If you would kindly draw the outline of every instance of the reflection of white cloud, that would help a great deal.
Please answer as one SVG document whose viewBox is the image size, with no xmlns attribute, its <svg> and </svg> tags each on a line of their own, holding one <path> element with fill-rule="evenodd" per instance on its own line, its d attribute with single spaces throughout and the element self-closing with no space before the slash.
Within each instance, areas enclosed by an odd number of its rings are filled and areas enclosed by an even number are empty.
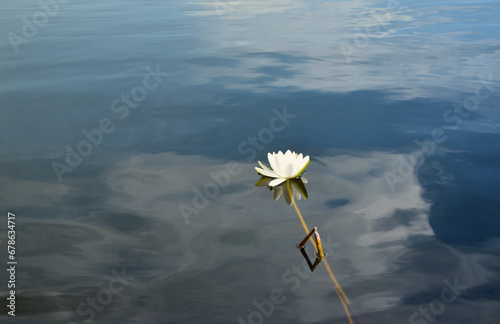
<svg viewBox="0 0 500 324">
<path fill-rule="evenodd" d="M 281 201 L 274 201 L 271 192 L 265 188 L 255 188 L 254 183 L 260 178 L 253 169 L 256 163 L 240 163 L 242 170 L 218 196 L 210 200 L 210 204 L 191 219 L 191 226 L 186 226 L 177 206 L 182 202 L 192 207 L 193 187 L 203 191 L 203 186 L 212 181 L 208 172 L 224 170 L 227 162 L 198 156 L 181 156 L 175 153 L 137 155 L 109 173 L 107 181 L 110 192 L 107 199 L 107 209 L 138 214 L 183 228 L 183 257 L 179 259 L 179 269 L 213 268 L 225 260 L 251 253 L 267 254 L 265 245 L 284 248 L 284 243 L 301 239 L 302 229 L 293 209 Z M 398 190 L 393 193 L 383 177 L 386 171 L 396 172 L 399 162 L 398 155 L 378 152 L 363 154 L 314 157 L 307 171 L 309 200 L 299 202 L 299 206 L 309 226 L 317 226 L 322 236 L 341 246 L 333 250 L 332 257 L 351 269 L 339 276 L 346 285 L 350 279 L 383 274 L 395 267 L 394 261 L 408 251 L 406 245 L 409 238 L 416 235 L 429 236 L 433 233 L 428 222 L 429 204 L 424 201 L 416 177 L 408 177 L 406 182 L 398 184 Z M 256 250 L 247 244 L 240 246 L 220 244 L 215 236 L 219 231 L 236 229 L 259 233 L 253 244 L 260 247 Z M 345 204 L 337 208 L 329 207 L 329 202 L 341 199 Z M 408 213 L 405 219 L 398 219 L 398 212 Z M 367 307 L 373 308 L 373 300 L 366 300 Z M 379 298 L 395 299 L 381 293 Z"/>
<path fill-rule="evenodd" d="M 214 1 L 194 2 L 187 2 L 197 8 L 187 13 L 187 15 L 194 16 L 216 16 L 224 20 L 224 19 L 233 20 L 245 19 L 251 16 L 275 13 L 279 13 L 287 10 L 296 9 L 303 7 L 300 3 L 287 0 L 274 0 L 271 2 L 266 2 L 250 0 L 235 0 L 231 1 L 227 0 L 212 0 Z"/>
<path fill-rule="evenodd" d="M 400 164 L 399 155 L 380 153 L 376 152 L 365 156 L 360 156 L 342 155 L 334 157 L 320 157 L 316 160 L 320 162 L 326 177 L 322 178 L 322 181 L 328 181 L 330 185 L 341 188 L 343 198 L 349 199 L 352 203 L 348 205 L 350 212 L 356 213 L 361 215 L 368 220 L 375 220 L 390 216 L 396 209 L 428 209 L 428 204 L 424 202 L 420 195 L 421 189 L 415 177 L 409 178 L 397 192 L 392 194 L 384 176 L 385 171 L 395 172 Z"/>
<path fill-rule="evenodd" d="M 470 17 L 470 11 L 487 11 L 492 9 L 486 6 L 435 6 L 413 8 L 405 3 L 393 10 L 388 10 L 384 1 L 378 8 L 370 1 L 360 0 L 356 1 L 302 2 L 283 0 L 276 4 L 263 1 L 243 1 L 231 11 L 224 14 L 224 19 L 211 24 L 203 41 L 212 43 L 211 49 L 218 55 L 225 52 L 228 57 L 240 59 L 237 66 L 200 69 L 190 81 L 195 84 L 211 83 L 215 77 L 242 78 L 242 82 L 233 82 L 227 85 L 231 88 L 265 92 L 271 87 L 288 87 L 299 90 L 315 90 L 329 92 L 346 92 L 360 90 L 390 90 L 393 96 L 406 99 L 430 96 L 454 100 L 452 93 L 442 90 L 447 89 L 472 92 L 474 88 L 467 82 L 476 80 L 479 74 L 500 66 L 499 39 L 489 38 L 470 29 L 479 26 L 461 24 L 465 16 Z M 266 68 L 282 66 L 294 75 L 272 75 L 272 79 L 263 84 L 259 81 L 252 85 L 251 78 L 267 77 Z M 278 57 L 239 56 L 247 53 L 271 53 L 311 59 L 299 62 L 285 62 Z M 207 2 L 208 7 L 201 9 L 199 13 L 217 15 L 211 2 Z M 347 63 L 345 53 L 349 53 L 348 57 L 351 62 Z"/>
<path fill-rule="evenodd" d="M 314 157 L 307 171 L 309 199 L 298 203 L 308 226 L 317 226 L 325 244 L 332 248 L 328 261 L 334 268 L 338 279 L 343 287 L 349 289 L 351 301 L 365 312 L 377 312 L 404 307 L 409 315 L 419 307 L 399 305 L 402 299 L 427 289 L 439 292 L 443 287 L 442 280 L 458 275 L 462 278 L 468 278 L 474 273 L 484 273 L 486 277 L 493 272 L 483 267 L 478 268 L 474 260 L 479 254 L 472 256 L 455 251 L 434 238 L 428 220 L 430 204 L 423 200 L 417 177 L 411 176 L 403 183 L 399 183 L 396 193 L 391 191 L 383 176 L 386 171 L 395 172 L 400 162 L 398 154 L 372 152 Z M 284 266 L 277 260 L 269 260 L 268 255 L 283 255 L 288 263 L 290 250 L 304 233 L 293 209 L 281 201 L 273 201 L 271 192 L 265 188 L 255 188 L 254 183 L 260 178 L 253 170 L 255 163 L 241 163 L 242 170 L 240 174 L 232 178 L 230 184 L 202 210 L 191 226 L 186 226 L 177 208 L 179 202 L 190 204 L 193 197 L 193 187 L 203 190 L 203 186 L 211 181 L 208 172 L 224 170 L 226 161 L 198 156 L 182 156 L 174 153 L 140 155 L 123 162 L 121 166 L 110 171 L 107 178 L 109 193 L 106 208 L 141 215 L 162 225 L 178 228 L 179 236 L 177 250 L 183 253 L 176 258 L 175 272 L 188 270 L 195 273 L 210 274 L 210 268 L 222 272 L 225 264 L 235 264 L 244 257 L 266 260 L 266 265 L 280 270 Z M 442 260 L 448 260 L 453 276 L 438 276 L 437 282 L 428 279 L 429 274 L 422 267 L 441 267 Z M 310 296 L 303 299 L 297 307 L 300 316 L 310 315 L 310 309 L 317 307 L 318 300 Z M 172 277 L 172 272 L 157 274 L 146 290 L 153 292 Z M 321 282 L 324 287 L 330 287 L 328 276 L 320 276 L 310 281 Z M 472 281 L 471 286 L 485 283 L 485 276 Z M 426 242 L 422 249 L 412 245 L 412 241 Z M 153 237 L 161 236 L 162 230 L 155 227 Z M 308 295 L 307 290 L 301 290 L 293 296 Z M 311 315 L 322 319 L 323 313 L 319 312 Z M 296 307 L 292 303 L 284 307 Z M 165 262 L 157 259 L 159 265 Z M 266 291 L 272 288 L 261 287 Z"/>
<path fill-rule="evenodd" d="M 224 170 L 225 163 L 199 156 L 181 156 L 174 153 L 166 153 L 162 154 L 148 154 L 137 156 L 123 162 L 111 171 L 106 182 L 112 192 L 107 202 L 113 207 L 122 210 L 133 210 L 147 216 L 164 218 L 167 213 L 170 222 L 185 223 L 178 211 L 177 206 L 180 200 L 190 200 L 194 194 L 192 189 L 198 187 L 203 191 L 203 185 L 213 181 L 208 175 L 211 170 Z"/>
<path fill-rule="evenodd" d="M 399 249 L 399 244 L 413 235 L 421 234 L 428 235 L 432 234 L 427 217 L 430 205 L 421 198 L 421 189 L 415 177 L 408 177 L 405 183 L 400 183 L 396 192 L 392 193 L 384 177 L 386 171 L 394 172 L 398 167 L 398 155 L 375 152 L 358 156 L 347 155 L 318 157 L 308 169 L 310 202 L 300 202 L 305 205 L 310 203 L 307 209 L 321 216 L 316 219 L 321 221 L 321 228 L 330 228 L 347 227 L 350 234 L 342 239 L 351 244 L 368 247 L 380 244 L 394 243 Z M 108 183 L 111 193 L 108 202 L 112 208 L 123 209 L 159 218 L 168 217 L 169 221 L 182 224 L 184 221 L 177 207 L 182 202 L 193 207 L 194 187 L 203 192 L 204 185 L 214 181 L 208 176 L 210 171 L 218 172 L 225 169 L 227 163 L 198 156 L 180 156 L 174 153 L 137 156 L 124 162 L 121 168 L 116 168 L 109 174 Z M 246 219 L 246 215 L 239 217 L 232 216 L 243 210 L 260 220 L 278 220 L 283 211 L 292 212 L 285 204 L 276 204 L 271 198 L 273 194 L 264 189 L 258 192 L 259 196 L 254 195 L 256 189 L 253 185 L 259 178 L 252 171 L 254 164 L 241 164 L 243 172 L 231 179 L 229 185 L 240 189 L 234 191 L 220 188 L 220 194 L 211 200 L 206 208 L 199 210 L 199 215 L 194 217 L 202 224 L 217 224 L 221 226 L 232 226 Z M 398 211 L 406 211 L 412 214 L 405 224 L 396 220 L 392 226 L 377 228 L 384 220 L 393 218 Z M 331 208 L 327 208 L 328 202 L 337 199 L 349 201 L 346 205 L 334 209 L 334 216 L 329 216 L 332 212 Z M 257 200 L 249 202 L 249 198 Z"/>
<path fill-rule="evenodd" d="M 54 220 L 23 216 L 23 236 L 33 238 L 24 245 L 24 263 L 36 268 L 27 278 L 32 293 L 57 290 L 67 296 L 79 296 L 68 306 L 72 311 L 81 301 L 80 295 L 93 296 L 109 279 L 109 269 L 125 266 L 135 277 L 125 296 L 137 296 L 146 291 L 149 298 L 147 304 L 130 315 L 140 317 L 166 307 L 176 316 L 193 317 L 192 309 L 174 309 L 179 297 L 184 302 L 209 307 L 210 303 L 199 296 L 230 295 L 216 302 L 228 302 L 228 309 L 232 309 L 232 294 L 240 296 L 240 291 L 227 281 L 228 276 L 238 282 L 239 286 L 261 295 L 276 287 L 286 289 L 279 281 L 281 273 L 302 260 L 293 246 L 304 234 L 293 209 L 281 201 L 274 201 L 268 189 L 253 187 L 259 177 L 254 170 L 255 163 L 240 163 L 242 170 L 200 213 L 193 226 L 186 226 L 177 209 L 179 202 L 191 203 L 194 187 L 203 190 L 204 185 L 212 180 L 208 173 L 224 170 L 228 161 L 200 156 L 185 156 L 174 153 L 140 154 L 124 161 L 104 174 L 103 204 L 92 204 L 76 211 L 78 216 Z M 383 173 L 397 169 L 399 161 L 397 154 L 372 152 L 351 154 L 332 154 L 313 158 L 307 171 L 309 200 L 298 202 L 303 216 L 310 227 L 317 226 L 329 253 L 328 260 L 342 286 L 347 289 L 352 302 L 362 312 L 381 312 L 403 307 L 410 314 L 422 305 L 399 305 L 402 299 L 424 291 L 439 292 L 443 287 L 442 280 L 459 276 L 470 281 L 470 287 L 487 284 L 497 273 L 487 265 L 495 264 L 497 241 L 490 243 L 488 253 L 459 252 L 434 239 L 428 223 L 429 204 L 422 199 L 420 186 L 416 177 L 410 177 L 393 193 L 385 181 Z M 328 276 L 317 272 L 296 292 L 287 291 L 287 302 L 283 308 L 294 308 L 304 320 L 310 314 L 320 320 L 331 317 L 331 313 L 320 312 L 331 300 L 320 294 L 333 294 Z M 53 282 L 40 282 L 40 278 L 55 278 L 63 280 L 65 286 L 53 287 Z M 209 291 L 197 284 L 185 285 L 198 278 L 204 283 L 211 283 Z M 238 304 L 250 304 L 254 295 L 239 297 Z M 431 272 L 443 268 L 443 261 L 451 274 L 442 275 Z M 127 303 L 118 303 L 113 307 L 126 312 Z M 229 310 L 223 315 L 235 318 Z M 122 226 L 135 219 L 136 223 Z"/>
<path fill-rule="evenodd" d="M 0 196 L 2 196 L 5 202 L 8 203 L 10 208 L 34 206 L 39 207 L 47 207 L 59 204 L 62 200 L 64 195 L 68 193 L 70 189 L 69 187 L 63 185 L 40 182 L 28 180 L 13 179 L 5 177 L 0 177 L 0 182 L 3 184 L 0 187 Z"/>
<path fill-rule="evenodd" d="M 430 205 L 424 201 L 421 195 L 421 188 L 415 176 L 408 177 L 395 193 L 391 191 L 384 177 L 385 172 L 395 172 L 400 162 L 397 154 L 376 152 L 368 154 L 356 155 L 340 155 L 333 157 L 328 156 L 316 158 L 319 163 L 314 164 L 308 177 L 311 182 L 310 197 L 323 206 L 330 200 L 343 199 L 349 203 L 331 210 L 324 210 L 319 214 L 327 217 L 317 217 L 316 222 L 322 221 L 320 228 L 327 228 L 333 231 L 337 241 L 343 243 L 343 249 L 337 253 L 350 260 L 351 265 L 360 274 L 370 275 L 384 273 L 392 266 L 392 260 L 405 251 L 404 245 L 408 238 L 415 235 L 432 235 L 433 232 L 428 222 L 428 216 Z M 399 212 L 409 213 L 408 219 L 401 220 L 396 217 Z M 312 184 L 315 177 L 319 183 L 319 188 L 313 191 Z M 350 255 L 357 255 L 353 259 Z"/>
</svg>

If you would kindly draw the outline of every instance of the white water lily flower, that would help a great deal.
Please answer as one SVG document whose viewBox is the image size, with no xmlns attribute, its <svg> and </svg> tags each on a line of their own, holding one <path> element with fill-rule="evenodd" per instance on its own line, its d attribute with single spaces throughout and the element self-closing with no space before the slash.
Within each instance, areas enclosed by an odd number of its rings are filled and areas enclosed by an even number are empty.
<svg viewBox="0 0 500 324">
<path fill-rule="evenodd" d="M 277 153 L 268 153 L 268 160 L 271 166 L 271 169 L 259 161 L 258 162 L 261 168 L 256 167 L 255 170 L 262 175 L 269 177 L 276 178 L 269 183 L 269 186 L 273 187 L 278 185 L 289 179 L 298 178 L 306 169 L 309 163 L 309 156 L 303 157 L 302 153 L 298 154 L 289 150 L 284 154 L 280 151 Z"/>
</svg>

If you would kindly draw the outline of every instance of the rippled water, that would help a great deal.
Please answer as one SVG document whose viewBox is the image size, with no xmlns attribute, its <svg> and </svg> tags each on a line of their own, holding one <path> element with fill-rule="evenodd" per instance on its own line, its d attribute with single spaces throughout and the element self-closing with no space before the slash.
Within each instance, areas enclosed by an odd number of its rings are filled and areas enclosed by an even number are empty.
<svg viewBox="0 0 500 324">
<path fill-rule="evenodd" d="M 364 323 L 500 323 L 499 237 L 500 185 L 499 117 L 500 5 L 493 1 L 207 1 L 41 1 L 8 1 L 1 13 L 0 73 L 0 191 L 2 200 L 1 255 L 6 265 L 7 211 L 16 213 L 16 317 L 8 316 L 5 306 L 0 317 L 6 323 L 349 323 L 325 268 L 310 272 L 295 245 L 306 235 L 293 208 L 264 188 L 255 187 L 257 159 L 266 163 L 266 152 L 291 149 L 312 156 L 306 173 L 308 198 L 297 202 L 308 226 L 317 226 L 334 273 L 352 303 L 356 321 Z M 8 295 L 6 270 L 1 274 L 0 292 L 5 301 Z"/>
</svg>

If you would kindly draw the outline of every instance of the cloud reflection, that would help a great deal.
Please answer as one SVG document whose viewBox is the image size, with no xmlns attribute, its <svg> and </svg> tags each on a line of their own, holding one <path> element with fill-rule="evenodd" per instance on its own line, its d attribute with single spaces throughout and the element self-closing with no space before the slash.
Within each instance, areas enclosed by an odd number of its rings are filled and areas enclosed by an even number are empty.
<svg viewBox="0 0 500 324">
<path fill-rule="evenodd" d="M 208 30 L 203 40 L 210 43 L 212 51 L 207 57 L 213 56 L 216 48 L 220 58 L 238 60 L 238 64 L 218 67 L 216 71 L 210 68 L 199 69 L 190 82 L 213 84 L 225 80 L 228 88 L 265 92 L 278 88 L 302 91 L 345 92 L 391 89 L 388 95 L 398 99 L 409 99 L 421 97 L 430 97 L 452 100 L 456 90 L 463 91 L 474 91 L 470 83 L 476 81 L 478 75 L 500 65 L 498 50 L 500 39 L 493 32 L 494 26 L 488 31 L 481 27 L 483 21 L 474 21 L 466 26 L 460 21 L 471 18 L 470 12 L 477 12 L 476 17 L 489 12 L 494 4 L 459 6 L 418 5 L 405 1 L 383 2 L 361 0 L 353 1 L 294 1 L 282 0 L 277 3 L 254 1 L 245 1 L 224 14 L 224 20 L 220 20 L 210 1 L 207 6 L 193 10 L 191 14 L 217 19 Z"/>
<path fill-rule="evenodd" d="M 240 295 L 243 289 L 252 296 L 267 294 L 276 283 L 276 277 L 297 261 L 286 252 L 293 248 L 299 233 L 296 215 L 270 199 L 267 191 L 247 185 L 255 180 L 254 163 L 240 163 L 242 170 L 193 221 L 193 226 L 186 226 L 177 209 L 177 204 L 191 200 L 193 187 L 199 187 L 209 180 L 208 172 L 225 168 L 227 161 L 199 156 L 186 156 L 171 152 L 137 155 L 106 171 L 102 176 L 105 184 L 102 199 L 89 206 L 76 206 L 72 220 L 54 221 L 23 216 L 23 235 L 31 236 L 33 242 L 47 242 L 41 247 L 25 247 L 26 263 L 37 265 L 26 281 L 28 286 L 57 290 L 62 301 L 65 309 L 74 309 L 81 300 L 81 295 L 93 296 L 107 280 L 109 269 L 123 267 L 136 277 L 130 289 L 131 296 L 141 296 L 140 306 L 117 301 L 114 310 L 127 314 L 129 308 L 135 311 L 129 317 L 139 323 L 146 314 L 159 314 L 157 310 L 166 308 L 177 321 L 201 319 L 215 302 L 223 306 L 223 318 L 234 319 L 241 310 L 238 305 L 247 305 L 251 297 Z M 333 152 L 313 158 L 307 172 L 308 192 L 300 183 L 292 187 L 310 202 L 300 206 L 308 224 L 321 227 L 321 236 L 325 246 L 335 246 L 329 254 L 337 276 L 361 316 L 376 314 L 382 318 L 395 317 L 401 320 L 437 296 L 432 295 L 435 289 L 442 289 L 443 261 L 447 272 L 470 280 L 470 288 L 485 286 L 495 270 L 488 266 L 494 256 L 468 251 L 460 252 L 436 240 L 428 222 L 430 204 L 422 198 L 422 188 L 414 175 L 401 184 L 396 192 L 391 192 L 384 178 L 384 173 L 398 167 L 400 155 L 382 152 L 359 153 L 351 152 Z M 284 310 L 307 316 L 313 308 L 319 322 L 331 318 L 331 313 L 323 311 L 331 306 L 331 300 L 324 297 L 332 292 L 328 277 L 316 276 L 310 283 L 321 285 L 300 295 L 288 294 Z M 90 189 L 83 186 L 75 186 L 64 199 L 74 199 Z M 38 278 L 63 278 L 63 286 L 41 284 Z M 431 299 L 420 297 L 422 291 L 430 293 Z M 55 262 L 63 264 L 63 268 L 53 266 Z M 195 314 L 192 307 L 182 305 L 197 305 Z"/>
<path fill-rule="evenodd" d="M 379 244 L 401 242 L 415 235 L 433 235 L 427 219 L 431 205 L 422 198 L 422 190 L 415 176 L 410 176 L 398 185 L 397 191 L 392 193 L 384 177 L 384 172 L 397 170 L 402 155 L 377 152 L 358 154 L 346 154 L 316 157 L 308 170 L 308 179 L 314 178 L 309 190 L 313 190 L 312 203 L 302 206 L 310 212 L 302 211 L 308 216 L 312 211 L 325 226 L 349 228 L 350 236 L 345 240 L 367 247 Z M 225 161 L 209 158 L 193 156 L 188 157 L 170 153 L 137 156 L 122 163 L 120 168 L 112 169 L 108 175 L 108 185 L 111 191 L 107 200 L 110 208 L 128 210 L 177 223 L 182 223 L 182 219 L 176 207 L 179 202 L 189 203 L 193 195 L 193 188 L 202 188 L 204 184 L 211 181 L 208 172 L 225 168 Z M 292 216 L 283 216 L 282 210 L 270 201 L 266 193 L 248 187 L 255 175 L 252 163 L 241 163 L 243 173 L 231 179 L 229 186 L 220 190 L 220 194 L 212 200 L 206 209 L 201 211 L 197 218 L 200 225 L 233 224 L 235 220 L 234 213 L 238 210 L 246 210 L 248 215 L 261 220 Z M 297 179 L 291 187 L 295 197 L 310 198 L 302 180 Z M 291 200 L 286 190 L 279 186 L 273 193 L 274 200 L 282 197 L 289 205 Z M 267 180 L 264 176 L 255 186 L 266 186 Z M 345 201 L 337 206 L 332 209 L 332 201 Z M 275 211 L 282 216 L 272 214 Z"/>
</svg>

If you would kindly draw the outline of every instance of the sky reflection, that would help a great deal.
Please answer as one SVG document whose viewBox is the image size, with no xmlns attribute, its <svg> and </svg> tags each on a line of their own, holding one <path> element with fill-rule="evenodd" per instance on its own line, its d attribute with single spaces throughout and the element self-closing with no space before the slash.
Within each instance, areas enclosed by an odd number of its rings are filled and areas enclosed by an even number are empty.
<svg viewBox="0 0 500 324">
<path fill-rule="evenodd" d="M 481 5 L 447 5 L 432 6 L 408 2 L 341 1 L 298 3 L 294 1 L 281 1 L 278 5 L 266 6 L 257 1 L 249 2 L 244 1 L 241 5 L 235 5 L 233 10 L 222 15 L 223 19 L 218 20 L 217 11 L 208 9 L 202 10 L 203 15 L 213 15 L 215 20 L 208 31 L 207 38 L 218 51 L 210 54 L 239 60 L 237 65 L 217 67 L 217 73 L 210 67 L 201 67 L 192 83 L 211 83 L 232 79 L 236 81 L 226 85 L 232 89 L 241 89 L 263 92 L 279 88 L 297 91 L 311 90 L 327 92 L 349 92 L 361 90 L 381 90 L 390 89 L 394 98 L 407 100 L 420 97 L 431 97 L 449 100 L 456 100 L 453 93 L 457 91 L 473 91 L 473 82 L 477 82 L 477 77 L 490 71 L 492 67 L 500 65 L 498 50 L 500 41 L 492 28 L 488 29 L 479 24 L 460 24 L 465 19 L 471 20 L 480 19 L 486 24 L 494 25 L 494 18 L 489 12 L 496 5 L 485 3 Z M 277 75 L 273 75 L 271 67 L 283 70 Z M 272 9 L 272 19 L 266 14 Z M 391 3 L 394 8 L 387 8 Z"/>
<path fill-rule="evenodd" d="M 95 320 L 109 323 L 134 322 L 233 322 L 276 288 L 283 289 L 287 299 L 269 321 L 281 322 L 344 322 L 345 318 L 329 280 L 319 269 L 301 282 L 301 289 L 293 290 L 281 277 L 304 260 L 294 246 L 304 235 L 293 209 L 281 202 L 276 203 L 266 189 L 255 188 L 257 159 L 264 159 L 266 153 L 290 148 L 310 155 L 313 161 L 306 172 L 308 199 L 297 202 L 309 226 L 318 228 L 336 275 L 366 323 L 406 323 L 412 314 L 441 296 L 446 280 L 467 285 L 436 321 L 440 323 L 497 323 L 499 312 L 498 256 L 500 179 L 498 151 L 500 39 L 498 33 L 499 7 L 495 1 L 403 1 L 391 10 L 385 1 L 242 1 L 221 16 L 210 1 L 69 2 L 16 54 L 5 36 L 0 42 L 0 108 L 0 192 L 4 207 L 19 214 L 20 281 L 17 322 L 43 323 L 84 319 L 75 312 L 80 303 L 95 296 L 110 279 L 110 270 L 124 268 L 135 279 Z M 81 131 L 94 129 L 103 118 L 111 118 L 117 126 L 59 184 L 50 163 L 65 162 L 68 146 L 74 148 L 87 137 Z M 122 121 L 111 109 L 112 102 L 141 84 L 147 65 L 165 72 L 164 80 Z M 418 148 L 416 142 L 430 139 L 434 129 L 444 129 L 446 137 L 433 152 L 406 171 L 403 179 L 391 188 L 387 181 L 387 171 L 398 174 L 402 161 Z M 4 35 L 22 32 L 24 14 L 30 16 L 41 10 L 37 2 L 12 2 L 0 13 Z M 295 116 L 259 148 L 249 145 L 283 108 Z M 476 111 L 455 111 L 470 96 L 481 101 Z M 5 284 L 0 296 L 7 295 Z"/>
</svg>

